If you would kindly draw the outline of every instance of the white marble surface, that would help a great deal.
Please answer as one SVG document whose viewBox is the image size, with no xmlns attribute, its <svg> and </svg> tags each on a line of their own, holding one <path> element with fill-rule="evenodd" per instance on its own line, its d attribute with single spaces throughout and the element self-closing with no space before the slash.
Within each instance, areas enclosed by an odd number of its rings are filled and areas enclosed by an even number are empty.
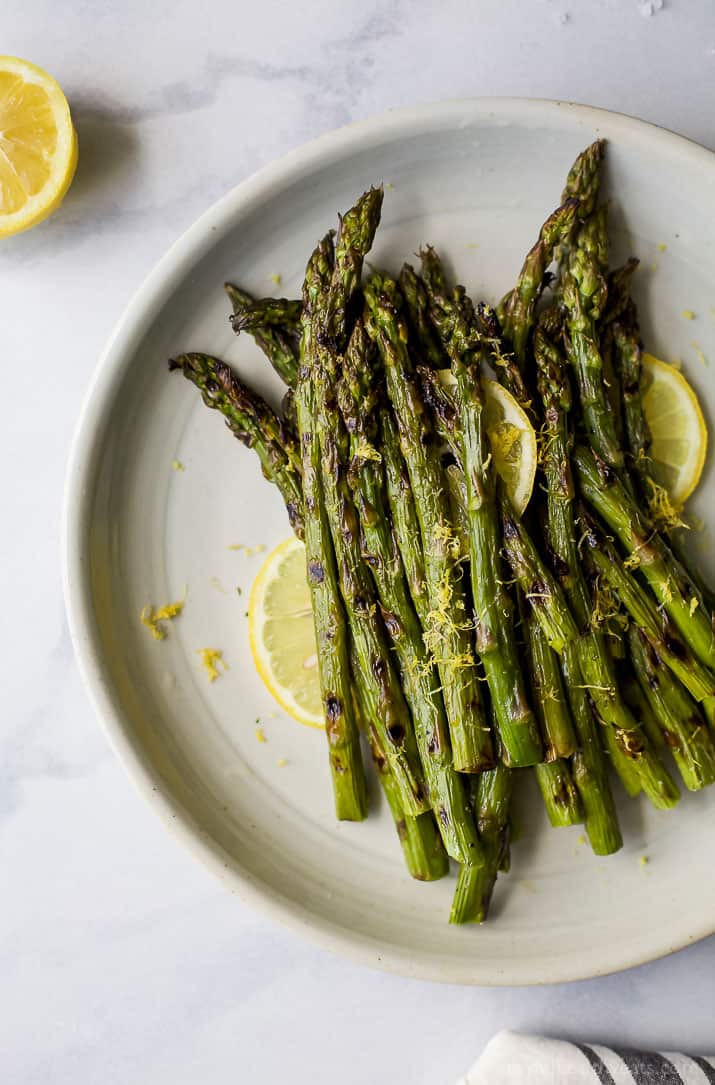
<svg viewBox="0 0 715 1085">
<path fill-rule="evenodd" d="M 80 402 L 103 341 L 138 283 L 174 238 L 216 197 L 269 159 L 325 130 L 398 104 L 477 94 L 514 94 L 574 99 L 635 114 L 662 123 L 715 148 L 715 13 L 712 0 L 669 0 L 649 17 L 636 0 L 390 0 L 306 0 L 300 5 L 262 1 L 119 0 L 5 0 L 0 9 L 0 48 L 46 66 L 62 82 L 74 109 L 81 147 L 78 177 L 60 213 L 33 233 L 0 243 L 0 347 L 5 409 L 0 435 L 0 471 L 5 545 L 0 569 L 2 689 L 0 717 L 0 1003 L 0 1081 L 16 1083 L 219 1083 L 320 1082 L 448 1084 L 468 1065 L 495 1029 L 509 1027 L 622 1043 L 714 1049 L 715 939 L 662 962 L 609 979 L 541 990 L 487 990 L 434 987 L 364 970 L 320 952 L 243 908 L 170 839 L 135 793 L 108 748 L 77 678 L 64 615 L 59 576 L 59 519 L 66 454 Z"/>
</svg>

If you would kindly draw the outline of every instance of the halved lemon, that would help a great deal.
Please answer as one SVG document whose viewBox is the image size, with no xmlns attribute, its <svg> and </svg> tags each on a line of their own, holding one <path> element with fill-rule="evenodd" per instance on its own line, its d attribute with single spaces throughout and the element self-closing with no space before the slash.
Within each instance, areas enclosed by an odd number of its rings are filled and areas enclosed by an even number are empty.
<svg viewBox="0 0 715 1085">
<path fill-rule="evenodd" d="M 527 415 L 513 396 L 494 379 L 482 379 L 482 385 L 485 396 L 485 412 L 487 435 L 496 471 L 505 484 L 507 492 L 516 513 L 521 516 L 529 502 L 533 489 L 538 459 L 536 433 Z M 450 370 L 439 370 L 440 382 L 447 388 L 454 388 L 457 384 Z"/>
<path fill-rule="evenodd" d="M 12 235 L 30 228 L 49 216 L 60 204 L 73 179 L 78 157 L 77 137 L 72 124 L 68 103 L 58 83 L 47 73 L 26 61 L 14 57 L 0 56 L 0 237 Z"/>
<path fill-rule="evenodd" d="M 248 614 L 250 647 L 258 673 L 274 698 L 293 718 L 304 724 L 318 728 L 323 728 L 323 718 L 317 656 L 310 592 L 306 577 L 306 561 L 303 543 L 293 537 L 282 543 L 270 553 L 259 572 L 251 591 Z"/>
<path fill-rule="evenodd" d="M 643 409 L 652 437 L 651 455 L 653 471 L 657 480 L 666 490 L 673 505 L 681 507 L 696 487 L 702 473 L 707 451 L 707 429 L 700 405 L 694 391 L 679 370 L 649 354 L 643 353 Z"/>
</svg>

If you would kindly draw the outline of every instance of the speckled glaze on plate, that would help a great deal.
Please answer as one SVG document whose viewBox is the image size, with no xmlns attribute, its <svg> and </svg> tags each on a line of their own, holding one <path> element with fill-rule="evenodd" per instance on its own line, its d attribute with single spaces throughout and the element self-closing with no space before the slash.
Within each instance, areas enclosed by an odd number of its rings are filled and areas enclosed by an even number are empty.
<svg viewBox="0 0 715 1085">
<path fill-rule="evenodd" d="M 271 397 L 279 394 L 277 381 L 248 340 L 231 335 L 221 283 L 230 278 L 260 293 L 297 291 L 313 243 L 369 183 L 387 184 L 383 222 L 371 260 L 395 269 L 424 240 L 446 250 L 459 279 L 476 295 L 495 301 L 510 284 L 545 215 L 557 204 L 567 167 L 580 149 L 598 135 L 609 139 L 607 183 L 613 202 L 614 258 L 635 252 L 644 262 L 637 285 L 647 347 L 665 359 L 680 357 L 711 422 L 715 407 L 715 388 L 696 351 L 715 360 L 712 284 L 715 279 L 715 220 L 710 212 L 715 182 L 715 155 L 680 137 L 627 117 L 575 105 L 531 100 L 483 99 L 399 111 L 331 133 L 271 165 L 227 194 L 171 248 L 136 294 L 107 345 L 87 398 L 73 447 L 65 501 L 64 575 L 71 630 L 83 677 L 119 758 L 166 824 L 241 898 L 338 953 L 410 976 L 474 984 L 531 984 L 583 978 L 643 963 L 715 931 L 715 794 L 685 795 L 677 811 L 660 814 L 641 801 L 622 803 L 625 848 L 616 857 L 594 858 L 577 830 L 550 830 L 529 777 L 518 787 L 520 836 L 513 849 L 512 874 L 499 879 L 491 921 L 482 928 L 450 928 L 447 919 L 454 880 L 417 885 L 405 874 L 390 818 L 375 795 L 369 820 L 360 825 L 335 823 L 322 734 L 287 719 L 264 691 L 250 661 L 245 615 L 247 596 L 262 553 L 290 533 L 279 499 L 262 478 L 252 454 L 234 441 L 185 380 L 168 374 L 165 360 L 179 349 L 201 349 L 221 354 Z M 142 606 L 185 597 L 186 609 L 160 644 L 138 620 Z M 222 649 L 230 670 L 209 685 L 197 652 L 206 646 Z M 692 510 L 712 521 L 713 471 L 709 462 Z M 713 571 L 712 536 L 705 532 L 692 542 Z M 683 308 L 699 314 L 695 323 L 681 318 Z M 258 719 L 268 742 L 255 739 Z"/>
</svg>

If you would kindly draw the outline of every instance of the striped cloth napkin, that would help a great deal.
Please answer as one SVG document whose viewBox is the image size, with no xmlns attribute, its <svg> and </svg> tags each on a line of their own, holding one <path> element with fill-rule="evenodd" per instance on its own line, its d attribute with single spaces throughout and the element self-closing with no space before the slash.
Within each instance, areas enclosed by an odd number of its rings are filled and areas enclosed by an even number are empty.
<svg viewBox="0 0 715 1085">
<path fill-rule="evenodd" d="M 715 1057 L 690 1056 L 677 1053 L 652 1053 L 609 1048 L 600 1045 L 573 1043 L 503 1031 L 491 1040 L 476 1063 L 456 1085 L 715 1085 Z"/>
</svg>

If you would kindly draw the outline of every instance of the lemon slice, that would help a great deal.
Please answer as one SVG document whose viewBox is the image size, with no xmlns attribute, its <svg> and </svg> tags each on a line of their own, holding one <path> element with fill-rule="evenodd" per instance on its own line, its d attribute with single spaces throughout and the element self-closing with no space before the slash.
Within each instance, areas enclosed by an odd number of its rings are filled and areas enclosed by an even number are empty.
<svg viewBox="0 0 715 1085">
<path fill-rule="evenodd" d="M 528 417 L 513 396 L 496 381 L 491 379 L 482 379 L 482 385 L 485 395 L 485 414 L 487 434 L 496 470 L 506 487 L 507 492 L 516 513 L 521 516 L 529 501 L 533 489 L 538 459 L 536 433 Z M 451 370 L 439 370 L 440 382 L 449 389 L 456 389 L 456 381 Z"/>
<path fill-rule="evenodd" d="M 657 480 L 666 490 L 673 505 L 681 507 L 697 485 L 703 469 L 707 448 L 707 429 L 701 409 L 694 391 L 679 370 L 644 352 L 643 359 L 643 409 L 652 437 L 651 453 L 653 472 Z"/>
<path fill-rule="evenodd" d="M 77 139 L 72 124 L 68 103 L 58 83 L 44 71 L 28 62 L 14 57 L 2 56 L 0 60 L 0 238 L 26 230 L 43 220 L 59 206 L 73 178 L 78 158 Z"/>
<path fill-rule="evenodd" d="M 310 592 L 306 577 L 305 549 L 301 541 L 291 537 L 270 553 L 259 572 L 252 589 L 248 609 L 250 647 L 256 668 L 265 685 L 276 700 L 294 719 L 309 726 L 323 728 L 323 719 L 317 657 Z"/>
<path fill-rule="evenodd" d="M 518 515 L 522 514 L 527 506 L 533 490 L 538 458 L 536 433 L 527 416 L 513 396 L 496 381 L 484 379 L 486 428 L 496 470 L 504 482 L 514 509 Z"/>
</svg>

